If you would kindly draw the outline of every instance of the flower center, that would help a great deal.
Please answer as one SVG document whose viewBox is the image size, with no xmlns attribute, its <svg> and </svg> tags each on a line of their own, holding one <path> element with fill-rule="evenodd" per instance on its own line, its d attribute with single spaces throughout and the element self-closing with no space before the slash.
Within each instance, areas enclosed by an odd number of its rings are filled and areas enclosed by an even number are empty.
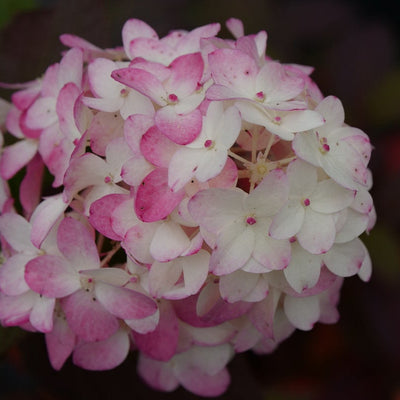
<svg viewBox="0 0 400 400">
<path fill-rule="evenodd" d="M 173 94 L 169 94 L 168 98 L 168 102 L 171 104 L 175 104 L 178 103 L 178 97 L 177 95 L 172 93 Z"/>
<path fill-rule="evenodd" d="M 260 91 L 256 93 L 256 99 L 257 101 L 262 102 L 264 101 L 266 97 L 263 91 Z"/>
<path fill-rule="evenodd" d="M 280 125 L 282 121 L 280 116 L 276 116 L 273 120 L 272 122 L 277 125 Z"/>
<path fill-rule="evenodd" d="M 207 139 L 204 143 L 204 147 L 208 149 L 212 149 L 214 147 L 215 143 L 213 140 Z"/>
<path fill-rule="evenodd" d="M 248 216 L 250 217 L 247 217 L 246 222 L 248 225 L 254 225 L 256 223 L 256 219 L 252 216 Z"/>
<path fill-rule="evenodd" d="M 308 206 L 310 205 L 310 199 L 307 198 L 303 200 L 303 205 L 307 207 Z"/>
<path fill-rule="evenodd" d="M 327 143 L 327 139 L 326 137 L 322 137 L 321 139 L 320 137 L 320 142 L 321 146 L 319 147 L 319 151 L 323 154 L 325 154 L 330 151 L 330 147 Z"/>
</svg>

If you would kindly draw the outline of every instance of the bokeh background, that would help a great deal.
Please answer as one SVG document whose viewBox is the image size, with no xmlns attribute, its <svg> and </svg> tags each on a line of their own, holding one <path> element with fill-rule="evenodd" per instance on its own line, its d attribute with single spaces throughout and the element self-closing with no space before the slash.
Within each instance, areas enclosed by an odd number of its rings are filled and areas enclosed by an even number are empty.
<svg viewBox="0 0 400 400">
<path fill-rule="evenodd" d="M 400 15 L 395 1 L 375 0 L 191 0 L 0 0 L 0 82 L 24 82 L 40 76 L 49 64 L 58 61 L 63 48 L 57 39 L 61 33 L 72 33 L 83 37 L 101 47 L 113 47 L 121 44 L 120 31 L 125 20 L 132 17 L 142 19 L 154 27 L 161 37 L 174 28 L 190 29 L 212 22 L 224 23 L 231 16 L 243 19 L 247 33 L 268 32 L 268 55 L 283 62 L 311 65 L 316 68 L 313 77 L 325 95 L 334 94 L 342 100 L 346 113 L 346 122 L 362 129 L 370 136 L 374 149 L 370 166 L 374 176 L 373 194 L 378 216 L 377 225 L 370 235 L 363 238 L 371 253 L 374 269 L 371 281 L 367 285 L 355 277 L 345 280 L 339 310 L 342 317 L 337 325 L 318 325 L 310 332 L 297 332 L 270 355 L 261 357 L 250 353 L 240 354 L 229 365 L 233 383 L 221 399 L 272 400 L 388 399 L 400 400 L 400 62 Z M 112 372 L 91 372 L 80 370 L 69 361 L 60 372 L 53 371 L 48 363 L 43 335 L 25 333 L 17 329 L 0 329 L 0 396 L 1 400 L 22 399 L 34 400 L 103 399 L 195 399 L 199 398 L 181 389 L 169 394 L 156 392 L 146 387 L 136 375 L 134 354 Z M 1 97 L 9 98 L 10 92 L 0 90 Z M 225 27 L 221 34 L 228 37 Z"/>
</svg>

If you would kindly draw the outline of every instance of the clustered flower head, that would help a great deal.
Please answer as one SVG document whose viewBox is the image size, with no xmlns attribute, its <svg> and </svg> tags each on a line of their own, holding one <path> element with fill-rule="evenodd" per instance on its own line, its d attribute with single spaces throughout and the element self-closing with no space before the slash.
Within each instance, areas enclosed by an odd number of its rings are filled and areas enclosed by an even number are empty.
<svg viewBox="0 0 400 400">
<path fill-rule="evenodd" d="M 123 48 L 102 49 L 74 35 L 61 35 L 61 42 L 68 47 L 60 62 L 50 66 L 40 79 L 18 86 L 11 103 L 1 102 L 2 151 L 0 162 L 0 227 L 2 248 L 0 274 L 0 324 L 44 333 L 50 362 L 58 370 L 70 356 L 76 365 L 89 370 L 106 370 L 120 365 L 131 350 L 138 351 L 138 373 L 151 387 L 170 392 L 180 385 L 201 396 L 217 396 L 225 391 L 230 380 L 226 366 L 235 353 L 251 350 L 261 355 L 271 352 L 296 329 L 310 330 L 316 322 L 331 323 L 338 321 L 337 302 L 344 277 L 357 275 L 366 282 L 372 271 L 368 253 L 358 236 L 373 227 L 376 218 L 369 190 L 372 183 L 368 164 L 372 148 L 367 134 L 346 124 L 341 100 L 333 96 L 324 97 L 310 77 L 312 67 L 277 62 L 266 55 L 267 33 L 245 35 L 241 21 L 231 18 L 226 24 L 235 39 L 218 38 L 219 24 L 206 25 L 190 31 L 175 30 L 161 39 L 149 25 L 137 19 L 127 20 L 122 31 Z M 21 169 L 23 178 L 18 187 L 18 199 L 12 196 L 8 184 Z"/>
</svg>

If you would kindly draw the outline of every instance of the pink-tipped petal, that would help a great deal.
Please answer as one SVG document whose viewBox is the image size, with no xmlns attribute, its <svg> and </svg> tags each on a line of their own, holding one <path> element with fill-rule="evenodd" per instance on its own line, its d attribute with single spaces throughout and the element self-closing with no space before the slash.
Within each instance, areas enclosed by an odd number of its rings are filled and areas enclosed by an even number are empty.
<svg viewBox="0 0 400 400">
<path fill-rule="evenodd" d="M 135 202 L 135 212 L 140 219 L 145 222 L 152 222 L 160 220 L 164 218 L 171 213 L 184 197 L 184 191 L 173 192 L 168 185 L 168 170 L 163 168 L 158 168 L 147 175 L 139 187 L 137 191 Z"/>
<path fill-rule="evenodd" d="M 74 350 L 72 359 L 74 364 L 87 370 L 96 371 L 102 371 L 115 368 L 123 362 L 127 356 L 130 348 L 130 342 L 128 334 L 125 330 L 120 329 L 112 336 L 104 340 L 96 342 L 86 343 L 79 344 Z"/>
<path fill-rule="evenodd" d="M 97 248 L 93 237 L 86 227 L 79 221 L 71 217 L 66 217 L 60 224 L 57 234 L 57 241 L 59 249 L 68 260 L 73 264 L 77 266 L 85 266 L 81 269 L 93 269 L 99 267 L 99 257 Z"/>
<path fill-rule="evenodd" d="M 85 290 L 78 290 L 78 291 L 69 296 L 66 297 L 61 300 L 61 306 L 65 313 L 69 325 L 71 329 L 77 336 L 86 341 L 93 342 L 107 339 L 115 333 L 119 327 L 118 319 L 107 311 L 97 300 L 93 293 Z"/>
<path fill-rule="evenodd" d="M 170 303 L 162 302 L 160 305 L 160 311 L 161 311 L 159 323 L 155 330 L 144 335 L 133 332 L 134 341 L 140 351 L 152 358 L 159 361 L 167 361 L 171 359 L 176 352 L 178 341 L 179 328 L 178 325 L 178 320 L 174 311 Z"/>
<path fill-rule="evenodd" d="M 47 332 L 45 336 L 46 344 L 50 362 L 52 366 L 55 370 L 60 370 L 69 356 L 70 356 L 75 346 L 75 334 L 72 332 L 63 316 L 58 316 L 55 312 L 53 326 L 53 331 Z"/>
<path fill-rule="evenodd" d="M 191 143 L 197 138 L 201 131 L 202 125 L 202 117 L 201 112 L 197 109 L 185 114 L 177 114 L 173 106 L 166 106 L 157 111 L 155 118 L 155 122 L 159 130 L 171 140 L 176 143 L 183 145 Z"/>
<path fill-rule="evenodd" d="M 115 286 L 100 282 L 96 282 L 95 287 L 95 293 L 98 300 L 108 311 L 117 317 L 123 319 L 142 319 L 154 314 L 157 309 L 156 303 L 149 297 L 141 293 L 125 288 Z"/>
<path fill-rule="evenodd" d="M 41 295 L 52 298 L 59 298 L 64 297 L 80 289 L 79 277 L 76 270 L 65 260 L 62 258 L 57 256 L 45 254 L 45 255 L 37 257 L 32 260 L 26 265 L 25 272 L 25 279 L 30 288 Z"/>
</svg>

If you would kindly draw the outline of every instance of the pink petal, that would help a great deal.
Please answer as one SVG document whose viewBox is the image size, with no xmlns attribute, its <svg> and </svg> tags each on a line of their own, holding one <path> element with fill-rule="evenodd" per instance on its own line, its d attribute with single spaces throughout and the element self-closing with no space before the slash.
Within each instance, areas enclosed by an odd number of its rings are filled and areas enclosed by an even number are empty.
<svg viewBox="0 0 400 400">
<path fill-rule="evenodd" d="M 56 312 L 54 315 L 53 331 L 47 332 L 45 336 L 46 344 L 50 362 L 52 366 L 55 370 L 60 370 L 63 365 L 72 352 L 75 345 L 75 334 L 72 332 L 63 316 L 58 317 Z"/>
<path fill-rule="evenodd" d="M 20 193 L 19 193 L 21 205 L 23 206 L 26 215 L 30 216 L 33 212 L 39 203 L 41 194 L 41 188 L 44 169 L 44 165 L 38 153 L 27 165 L 27 170 L 26 174 L 23 179 L 20 186 Z"/>
<path fill-rule="evenodd" d="M 265 176 L 255 190 L 250 193 L 246 200 L 246 205 L 250 211 L 254 211 L 257 216 L 271 216 L 277 213 L 281 206 L 287 202 L 289 191 L 289 187 L 286 174 L 280 169 L 275 169 Z"/>
<path fill-rule="evenodd" d="M 178 320 L 174 311 L 170 303 L 162 302 L 160 305 L 160 311 L 161 311 L 159 323 L 155 330 L 144 335 L 133 332 L 134 341 L 140 351 L 141 351 L 146 355 L 158 361 L 167 361 L 172 358 L 176 352 L 178 341 L 179 328 L 178 327 Z"/>
<path fill-rule="evenodd" d="M 39 152 L 45 164 L 54 178 L 53 187 L 57 187 L 63 184 L 64 175 L 68 167 L 71 155 L 74 150 L 74 146 L 73 141 L 62 133 L 58 124 L 54 124 L 43 130 L 43 131 L 40 137 L 39 144 Z"/>
<path fill-rule="evenodd" d="M 2 238 L 15 250 L 18 252 L 25 252 L 29 254 L 35 253 L 35 249 L 32 245 L 30 238 L 30 232 L 31 228 L 29 223 L 27 222 L 25 218 L 14 212 L 8 212 L 10 213 L 5 213 L 0 216 L 0 230 Z"/>
<path fill-rule="evenodd" d="M 84 155 L 74 159 L 70 162 L 64 178 L 64 184 L 65 188 L 64 197 L 66 200 L 71 201 L 74 195 L 80 191 L 90 186 L 106 184 L 104 180 L 109 174 L 109 169 L 110 169 L 105 160 L 91 153 L 85 153 Z"/>
<path fill-rule="evenodd" d="M 166 100 L 168 96 L 162 84 L 157 77 L 150 73 L 144 70 L 136 68 L 129 67 L 125 68 L 114 70 L 111 75 L 116 81 L 121 83 L 136 90 L 142 94 L 148 97 L 152 100 L 157 104 L 161 106 L 166 105 Z"/>
<path fill-rule="evenodd" d="M 173 33 L 176 33 L 178 37 L 178 42 L 176 45 L 179 50 L 181 54 L 186 53 L 192 53 L 200 50 L 201 44 L 201 39 L 213 37 L 219 32 L 220 28 L 220 23 L 212 23 L 207 25 L 201 26 L 183 35 L 179 31 L 175 32 L 171 32 L 168 36 L 163 38 L 162 40 L 166 41 L 167 37 L 171 37 Z"/>
<path fill-rule="evenodd" d="M 197 316 L 199 316 L 201 321 L 212 326 L 214 326 L 239 317 L 247 313 L 252 306 L 252 303 L 241 301 L 230 303 L 225 302 L 220 296 L 218 285 L 214 283 L 208 283 L 201 291 L 197 301 L 196 310 Z"/>
<path fill-rule="evenodd" d="M 304 81 L 303 79 L 287 75 L 287 74 L 283 66 L 279 62 L 269 61 L 261 69 L 256 79 L 257 89 L 265 93 L 267 102 L 273 102 L 286 101 L 295 98 L 304 89 Z"/>
<path fill-rule="evenodd" d="M 189 367 L 185 366 L 177 371 L 179 381 L 183 387 L 195 394 L 200 396 L 211 397 L 217 397 L 224 393 L 230 384 L 230 375 L 225 368 L 214 375 L 210 375 L 194 366 Z"/>
<path fill-rule="evenodd" d="M 132 57 L 143 58 L 147 60 L 160 63 L 164 65 L 169 65 L 171 61 L 175 58 L 177 54 L 176 50 L 172 48 L 166 43 L 155 38 L 144 38 L 140 37 L 131 41 L 129 48 L 129 51 Z"/>
<path fill-rule="evenodd" d="M 60 89 L 66 84 L 70 82 L 74 83 L 80 89 L 82 82 L 83 55 L 81 50 L 77 48 L 73 48 L 66 52 L 61 61 L 58 74 L 58 88 Z"/>
<path fill-rule="evenodd" d="M 180 202 L 183 198 L 185 194 L 183 190 L 174 193 L 168 186 L 168 170 L 163 168 L 158 168 L 147 175 L 139 187 L 137 191 L 135 202 L 135 212 L 140 219 L 145 222 L 152 222 L 160 220 L 164 218 L 170 214 Z"/>
<path fill-rule="evenodd" d="M 243 191 L 237 188 L 231 189 L 227 189 L 211 188 L 213 189 L 204 190 L 199 192 L 190 199 L 188 206 L 189 211 L 192 217 L 197 223 L 202 225 L 206 229 L 213 233 L 217 234 L 236 219 L 240 217 L 243 213 L 243 204 L 247 194 Z"/>
<path fill-rule="evenodd" d="M 37 257 L 32 260 L 26 265 L 25 272 L 25 279 L 30 288 L 35 292 L 50 298 L 60 298 L 68 295 L 81 288 L 78 273 L 70 265 L 67 261 L 60 257 L 46 254 L 45 255 Z"/>
<path fill-rule="evenodd" d="M 98 302 L 93 293 L 82 290 L 78 290 L 78 291 L 69 296 L 62 299 L 60 303 L 62 308 L 64 311 L 69 325 L 72 331 L 83 340 L 93 342 L 107 339 L 119 329 L 119 323 L 117 318 L 111 314 Z"/>
<path fill-rule="evenodd" d="M 61 216 L 68 206 L 63 200 L 62 194 L 61 194 L 50 197 L 47 198 L 38 205 L 35 210 L 31 217 L 32 229 L 31 236 L 31 240 L 34 245 L 39 248 L 51 229 L 58 219 Z"/>
<path fill-rule="evenodd" d="M 149 297 L 141 293 L 126 288 L 118 287 L 100 282 L 96 282 L 95 287 L 95 294 L 99 302 L 111 313 L 117 317 L 123 319 L 142 319 L 154 314 L 157 309 L 156 303 Z"/>
<path fill-rule="evenodd" d="M 45 297 L 37 296 L 36 300 L 31 310 L 29 320 L 33 327 L 39 331 L 44 333 L 52 331 L 53 327 L 53 313 L 56 299 L 50 299 Z"/>
<path fill-rule="evenodd" d="M 56 99 L 53 97 L 42 97 L 38 98 L 28 110 L 26 120 L 26 125 L 31 129 L 42 129 L 47 127 L 57 122 L 58 118 L 56 112 Z"/>
<path fill-rule="evenodd" d="M 175 143 L 183 145 L 190 143 L 196 139 L 200 133 L 202 128 L 202 117 L 201 112 L 197 109 L 185 114 L 177 114 L 173 106 L 165 106 L 157 111 L 155 115 L 155 122 L 160 131 Z"/>
<path fill-rule="evenodd" d="M 138 19 L 133 18 L 126 21 L 123 27 L 122 32 L 122 38 L 125 52 L 129 58 L 133 59 L 134 55 L 130 51 L 130 44 L 132 40 L 139 37 L 148 38 L 158 39 L 157 33 L 146 23 Z"/>
<path fill-rule="evenodd" d="M 124 135 L 126 142 L 131 149 L 135 155 L 141 155 L 141 150 L 140 145 L 142 136 L 154 125 L 154 120 L 152 116 L 137 114 L 136 115 L 132 115 L 125 121 L 124 128 Z"/>
<path fill-rule="evenodd" d="M 105 150 L 109 142 L 115 138 L 122 136 L 124 127 L 124 123 L 123 119 L 119 117 L 115 114 L 104 112 L 98 112 L 94 117 L 90 124 L 89 128 L 88 128 L 90 140 L 90 146 L 93 152 L 101 156 L 105 156 Z"/>
<path fill-rule="evenodd" d="M 142 137 L 140 143 L 140 150 L 146 160 L 159 167 L 168 168 L 170 161 L 172 156 L 179 147 L 178 145 L 169 139 L 155 126 L 152 126 Z"/>
<path fill-rule="evenodd" d="M 73 363 L 78 366 L 87 370 L 96 371 L 101 371 L 115 368 L 123 362 L 127 356 L 130 348 L 130 342 L 129 337 L 126 331 L 122 329 L 120 329 L 113 335 L 107 339 L 98 342 L 84 343 L 80 344 L 74 349 L 73 356 Z"/>
<path fill-rule="evenodd" d="M 17 253 L 12 256 L 5 261 L 2 265 L 0 269 L 0 290 L 5 294 L 11 296 L 17 296 L 29 291 L 29 287 L 24 278 L 25 270 L 25 266 L 32 258 L 32 256 Z"/>
<path fill-rule="evenodd" d="M 236 18 L 229 18 L 226 22 L 226 26 L 232 34 L 236 39 L 241 37 L 244 36 L 244 29 L 242 21 Z"/>
<path fill-rule="evenodd" d="M 31 104 L 35 101 L 39 94 L 40 90 L 40 86 L 35 85 L 22 90 L 20 90 L 12 94 L 11 98 L 13 103 L 18 109 L 22 111 L 28 109 Z"/>
<path fill-rule="evenodd" d="M 74 109 L 75 111 L 75 104 L 77 100 L 81 93 L 81 90 L 73 83 L 67 83 L 61 90 L 57 99 L 56 107 L 56 111 L 58 116 L 58 120 L 61 130 L 66 137 L 73 139 L 82 137 L 78 129 L 75 120 Z"/>
<path fill-rule="evenodd" d="M 174 375 L 173 370 L 170 363 L 155 360 L 149 357 L 142 353 L 140 353 L 137 368 L 137 372 L 146 383 L 151 387 L 155 389 L 169 392 L 175 390 L 179 386 L 179 382 Z"/>
<path fill-rule="evenodd" d="M 266 338 L 274 338 L 274 322 L 276 310 L 281 293 L 278 289 L 272 288 L 266 298 L 260 302 L 256 303 L 252 308 L 249 314 L 249 318 L 257 330 Z"/>
<path fill-rule="evenodd" d="M 209 65 L 215 83 L 231 88 L 241 93 L 245 97 L 254 95 L 255 91 L 255 87 L 254 83 L 258 70 L 255 60 L 240 50 L 224 49 L 219 49 L 208 55 Z"/>
<path fill-rule="evenodd" d="M 61 221 L 57 234 L 57 241 L 59 249 L 70 262 L 77 267 L 84 265 L 84 269 L 94 269 L 99 267 L 99 254 L 93 237 L 89 232 L 86 226 L 77 220 L 71 217 L 66 217 Z"/>
<path fill-rule="evenodd" d="M 290 242 L 287 240 L 278 240 L 270 237 L 264 233 L 266 229 L 256 229 L 256 235 L 254 249 L 252 255 L 255 259 L 257 261 L 270 270 L 275 269 L 283 269 L 289 264 L 291 256 L 291 251 Z"/>
<path fill-rule="evenodd" d="M 127 195 L 115 194 L 111 194 L 103 197 L 97 200 L 91 204 L 90 211 L 89 221 L 94 228 L 105 236 L 113 240 L 120 240 L 123 238 L 113 230 L 112 225 L 111 215 L 114 210 L 127 199 Z"/>
<path fill-rule="evenodd" d="M 13 177 L 19 170 L 30 162 L 37 152 L 38 145 L 36 140 L 22 140 L 12 145 L 5 147 L 1 155 L 0 162 L 0 173 L 2 178 L 7 180 Z"/>
<path fill-rule="evenodd" d="M 25 323 L 29 321 L 29 314 L 37 297 L 37 294 L 31 291 L 30 291 L 18 296 L 7 296 L 0 292 L 0 319 L 3 326 L 16 326 Z"/>
<path fill-rule="evenodd" d="M 168 82 L 169 91 L 171 91 L 179 97 L 177 98 L 185 97 L 193 93 L 197 88 L 197 86 L 200 81 L 203 74 L 204 62 L 200 52 L 196 53 L 186 54 L 175 59 L 170 66 L 171 72 L 171 76 Z"/>
<path fill-rule="evenodd" d="M 329 130 L 341 126 L 344 122 L 345 116 L 343 106 L 341 102 L 337 97 L 333 96 L 326 96 L 317 106 L 315 110 L 324 116 L 326 121 L 324 128 Z"/>
<path fill-rule="evenodd" d="M 142 263 L 152 263 L 154 260 L 150 252 L 150 245 L 156 229 L 158 224 L 149 224 L 139 223 L 127 231 L 123 241 L 122 245 L 126 252 L 138 261 Z"/>
<path fill-rule="evenodd" d="M 140 319 L 124 320 L 124 321 L 132 330 L 141 334 L 146 334 L 150 332 L 154 331 L 158 324 L 160 315 L 159 308 L 154 314 L 146 318 Z"/>
<path fill-rule="evenodd" d="M 111 100 L 112 99 L 116 102 L 120 97 L 120 92 L 125 86 L 117 82 L 111 78 L 111 75 L 114 70 L 118 69 L 118 65 L 114 62 L 108 59 L 102 58 L 97 58 L 89 64 L 88 69 L 88 77 L 91 91 L 95 97 L 105 98 Z"/>
</svg>

